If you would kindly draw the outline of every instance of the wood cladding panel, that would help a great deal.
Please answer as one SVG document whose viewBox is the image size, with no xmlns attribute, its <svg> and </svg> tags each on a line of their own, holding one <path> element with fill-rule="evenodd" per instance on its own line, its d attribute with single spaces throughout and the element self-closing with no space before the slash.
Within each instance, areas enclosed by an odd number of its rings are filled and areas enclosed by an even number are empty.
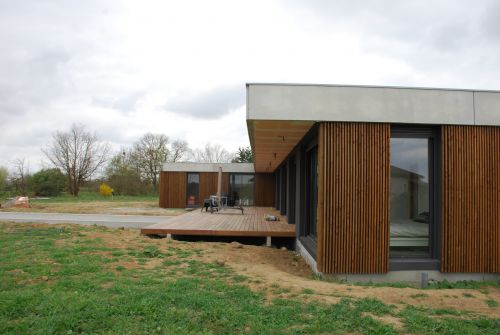
<svg viewBox="0 0 500 335">
<path fill-rule="evenodd" d="M 201 206 L 204 199 L 209 199 L 210 195 L 214 195 L 217 193 L 217 189 L 218 173 L 212 172 L 200 172 L 199 196 L 197 204 Z M 228 193 L 229 173 L 224 173 L 223 171 L 222 176 L 222 193 Z"/>
<path fill-rule="evenodd" d="M 500 171 L 499 167 L 500 157 L 500 128 L 496 127 L 462 126 L 442 126 L 442 176 L 443 180 L 442 213 L 442 253 L 441 267 L 443 272 L 472 272 L 491 273 L 500 272 L 500 220 L 499 209 Z"/>
<path fill-rule="evenodd" d="M 390 164 L 389 154 L 390 144 L 390 124 L 354 123 L 321 123 L 319 128 L 318 155 L 318 216 L 317 239 L 317 260 L 318 270 L 325 273 L 383 273 L 388 271 L 389 253 L 389 198 Z"/>
<path fill-rule="evenodd" d="M 255 173 L 255 206 L 268 207 L 272 207 L 274 203 L 274 175 L 267 173 Z"/>
<path fill-rule="evenodd" d="M 159 206 L 163 208 L 186 208 L 186 198 L 187 176 L 186 172 L 160 172 L 159 195 Z"/>
</svg>

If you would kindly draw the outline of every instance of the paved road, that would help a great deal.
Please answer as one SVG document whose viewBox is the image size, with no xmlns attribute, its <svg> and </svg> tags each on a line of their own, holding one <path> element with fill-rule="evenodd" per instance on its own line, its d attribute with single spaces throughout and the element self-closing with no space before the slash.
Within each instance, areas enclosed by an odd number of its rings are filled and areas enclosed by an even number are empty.
<svg viewBox="0 0 500 335">
<path fill-rule="evenodd" d="M 91 225 L 95 224 L 112 228 L 118 228 L 122 227 L 127 228 L 134 228 L 139 229 L 146 226 L 166 221 L 171 217 L 169 216 L 155 216 L 133 215 L 117 215 L 95 214 L 76 214 L 54 213 L 17 212 L 0 212 L 0 220 L 3 221 L 28 222 L 38 222 L 52 224 L 68 223 L 86 225 Z"/>
</svg>

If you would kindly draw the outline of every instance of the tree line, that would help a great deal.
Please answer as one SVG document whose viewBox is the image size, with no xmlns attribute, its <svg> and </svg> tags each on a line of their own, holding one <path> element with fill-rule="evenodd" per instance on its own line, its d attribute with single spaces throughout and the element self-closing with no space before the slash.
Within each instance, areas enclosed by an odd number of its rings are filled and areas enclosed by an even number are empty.
<svg viewBox="0 0 500 335">
<path fill-rule="evenodd" d="M 83 185 L 87 185 L 93 180 L 95 184 L 102 182 L 106 182 L 112 187 L 115 194 L 126 195 L 156 194 L 158 190 L 159 176 L 164 162 L 179 162 L 183 161 L 213 163 L 238 162 L 252 162 L 252 152 L 250 148 L 240 148 L 234 153 L 228 151 L 218 144 L 207 143 L 203 149 L 191 149 L 186 141 L 180 140 L 172 140 L 164 134 L 147 133 L 142 136 L 129 147 L 123 147 L 117 152 L 112 152 L 108 143 L 101 141 L 97 134 L 88 131 L 84 125 L 74 124 L 69 131 L 56 131 L 52 136 L 51 142 L 41 149 L 48 162 L 49 166 L 31 175 L 29 165 L 25 159 L 17 159 L 12 162 L 12 167 L 10 171 L 4 167 L 0 167 L 0 194 L 23 195 L 56 196 L 65 191 L 74 196 L 78 196 Z"/>
</svg>

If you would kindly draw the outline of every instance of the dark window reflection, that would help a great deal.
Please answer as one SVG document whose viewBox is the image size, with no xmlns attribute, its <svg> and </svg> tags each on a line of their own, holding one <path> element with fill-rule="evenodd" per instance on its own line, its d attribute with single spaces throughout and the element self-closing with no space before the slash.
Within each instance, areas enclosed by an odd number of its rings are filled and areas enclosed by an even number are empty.
<svg viewBox="0 0 500 335">
<path fill-rule="evenodd" d="M 194 207 L 198 205 L 199 203 L 199 174 L 197 173 L 188 173 L 187 176 L 187 192 L 186 205 L 189 207 Z"/>
<path fill-rule="evenodd" d="M 230 174 L 229 192 L 229 196 L 230 200 L 245 206 L 254 206 L 254 181 L 255 179 L 253 174 Z"/>
<path fill-rule="evenodd" d="M 431 138 L 391 138 L 391 155 L 390 220 L 390 251 L 391 257 L 423 257 L 430 256 L 430 209 L 429 166 L 429 150 Z"/>
</svg>

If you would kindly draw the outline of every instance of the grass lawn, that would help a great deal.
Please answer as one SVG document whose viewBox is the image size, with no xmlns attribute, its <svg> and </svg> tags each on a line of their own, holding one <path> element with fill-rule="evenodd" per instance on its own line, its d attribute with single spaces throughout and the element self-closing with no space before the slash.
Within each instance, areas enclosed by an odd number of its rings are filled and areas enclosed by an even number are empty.
<svg viewBox="0 0 500 335">
<path fill-rule="evenodd" d="M 31 199 L 30 208 L 8 208 L 0 209 L 0 211 L 31 212 L 67 213 L 86 214 L 126 214 L 149 215 L 178 215 L 186 212 L 182 209 L 166 209 L 158 207 L 158 196 L 123 196 L 105 197 L 96 192 L 82 191 L 78 197 L 66 194 L 48 199 Z"/>
<path fill-rule="evenodd" d="M 261 264 L 252 254 L 258 252 L 292 261 L 296 259 L 291 252 L 260 247 L 231 248 L 230 244 L 176 241 L 151 239 L 132 231 L 107 229 L 98 227 L 31 225 L 0 223 L 0 334 L 103 334 L 341 334 L 345 333 L 380 334 L 499 334 L 500 318 L 475 312 L 446 308 L 438 309 L 403 303 L 395 305 L 373 297 L 361 297 L 362 293 L 380 288 L 341 285 L 316 281 L 312 277 L 300 279 L 313 285 L 342 288 L 343 292 L 353 292 L 352 296 L 331 294 L 323 296 L 310 288 L 286 286 L 286 277 L 271 285 L 266 278 L 250 274 L 251 261 L 244 269 L 227 264 L 221 265 L 214 261 L 221 251 L 237 255 L 235 259 L 249 259 Z M 472 297 L 457 297 L 465 302 L 473 300 L 483 293 L 473 290 L 467 290 Z M 496 311 L 499 305 L 489 296 L 491 307 L 484 305 L 486 311 Z M 424 298 L 431 290 L 419 290 L 423 296 L 414 299 Z M 383 288 L 387 290 L 415 290 L 406 288 Z"/>
</svg>

